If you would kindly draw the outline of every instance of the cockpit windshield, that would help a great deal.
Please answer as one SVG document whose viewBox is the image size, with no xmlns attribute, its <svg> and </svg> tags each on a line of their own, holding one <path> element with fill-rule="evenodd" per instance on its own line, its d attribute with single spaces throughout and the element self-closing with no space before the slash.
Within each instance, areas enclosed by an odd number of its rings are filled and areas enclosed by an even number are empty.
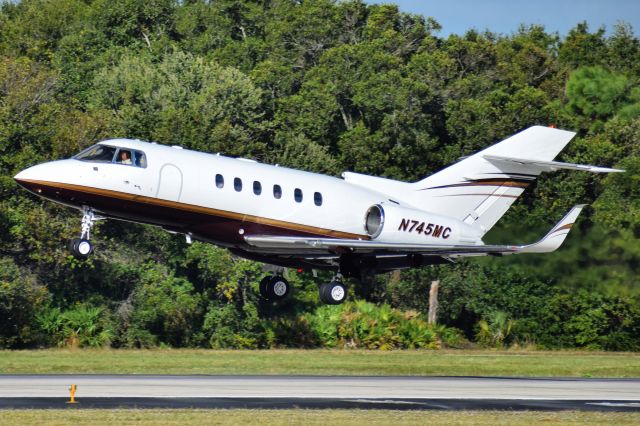
<svg viewBox="0 0 640 426">
<path fill-rule="evenodd" d="M 75 159 L 84 161 L 99 162 L 105 162 L 109 163 L 113 161 L 116 152 L 116 148 L 111 146 L 101 145 L 97 144 L 85 150 L 73 157 Z"/>
<path fill-rule="evenodd" d="M 112 163 L 125 165 L 129 165 L 142 168 L 146 168 L 147 166 L 146 156 L 143 152 L 126 148 L 120 148 L 101 144 L 97 144 L 84 150 L 72 158 L 83 161 L 106 163 Z"/>
</svg>

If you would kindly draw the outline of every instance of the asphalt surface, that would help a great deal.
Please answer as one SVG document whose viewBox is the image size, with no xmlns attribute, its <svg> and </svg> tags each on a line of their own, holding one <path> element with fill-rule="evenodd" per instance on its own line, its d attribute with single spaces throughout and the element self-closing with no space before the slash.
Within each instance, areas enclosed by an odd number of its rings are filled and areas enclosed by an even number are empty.
<svg viewBox="0 0 640 426">
<path fill-rule="evenodd" d="M 511 378 L 485 377 L 353 377 L 331 376 L 252 376 L 72 375 L 0 375 L 0 408 L 114 408 L 118 407 L 157 408 L 321 408 L 479 410 L 487 409 L 508 410 L 567 410 L 640 411 L 640 379 Z M 75 396 L 78 404 L 68 404 L 69 388 L 73 383 L 78 387 Z"/>
</svg>

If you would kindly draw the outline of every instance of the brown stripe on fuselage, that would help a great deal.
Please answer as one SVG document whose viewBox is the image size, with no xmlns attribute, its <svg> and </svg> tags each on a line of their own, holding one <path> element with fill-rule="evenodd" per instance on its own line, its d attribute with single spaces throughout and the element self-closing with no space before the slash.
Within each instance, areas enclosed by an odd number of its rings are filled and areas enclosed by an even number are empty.
<svg viewBox="0 0 640 426">
<path fill-rule="evenodd" d="M 357 239 L 371 239 L 366 235 L 350 233 L 289 222 L 252 215 L 248 215 L 234 212 L 116 191 L 70 184 L 32 180 L 18 180 L 19 184 L 38 195 L 66 204 L 79 206 L 85 204 L 107 213 L 115 212 L 112 216 L 163 226 L 188 227 L 191 231 L 191 225 L 198 229 L 210 229 L 207 234 L 216 234 L 210 237 L 213 241 L 223 227 L 234 229 L 227 231 L 224 239 L 234 243 L 244 241 L 237 229 L 242 228 L 246 235 L 250 233 L 270 233 L 280 235 L 320 236 L 334 238 Z M 208 217 L 219 226 L 215 228 L 201 221 Z M 185 223 L 174 221 L 183 214 L 187 215 Z M 114 208 L 112 199 L 125 203 Z M 157 211 L 149 207 L 157 207 Z"/>
</svg>

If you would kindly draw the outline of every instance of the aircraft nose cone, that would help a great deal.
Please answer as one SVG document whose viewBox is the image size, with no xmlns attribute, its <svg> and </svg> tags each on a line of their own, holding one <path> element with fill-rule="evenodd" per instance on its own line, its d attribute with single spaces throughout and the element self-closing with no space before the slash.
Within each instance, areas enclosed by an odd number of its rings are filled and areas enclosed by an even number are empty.
<svg viewBox="0 0 640 426">
<path fill-rule="evenodd" d="M 65 189 L 67 184 L 76 182 L 80 176 L 77 169 L 75 160 L 58 160 L 39 164 L 24 170 L 15 175 L 14 179 L 19 185 L 33 194 L 59 202 L 66 203 L 73 201 L 73 197 L 69 197 Z"/>
<path fill-rule="evenodd" d="M 73 163 L 69 160 L 58 160 L 56 161 L 46 162 L 33 166 L 21 171 L 14 176 L 14 180 L 18 181 L 19 183 L 27 181 L 38 181 L 57 182 L 64 178 L 72 169 Z"/>
<path fill-rule="evenodd" d="M 26 182 L 37 180 L 41 180 L 43 176 L 42 172 L 44 168 L 43 165 L 36 165 L 21 171 L 13 177 L 15 181 L 23 186 Z"/>
<path fill-rule="evenodd" d="M 13 177 L 14 179 L 19 185 L 28 190 L 35 193 L 39 193 L 34 186 L 35 182 L 37 181 L 40 174 L 39 166 L 34 166 L 21 171 Z"/>
<path fill-rule="evenodd" d="M 27 170 L 29 169 L 26 169 L 21 171 L 13 177 L 15 181 L 16 181 L 19 183 L 22 181 L 26 180 L 27 178 L 26 176 L 28 175 Z"/>
<path fill-rule="evenodd" d="M 44 184 L 49 184 L 59 182 L 63 179 L 69 167 L 67 160 L 62 160 L 58 161 L 48 162 L 33 166 L 21 171 L 14 176 L 14 180 L 23 187 L 33 192 L 35 186 L 39 187 Z"/>
</svg>

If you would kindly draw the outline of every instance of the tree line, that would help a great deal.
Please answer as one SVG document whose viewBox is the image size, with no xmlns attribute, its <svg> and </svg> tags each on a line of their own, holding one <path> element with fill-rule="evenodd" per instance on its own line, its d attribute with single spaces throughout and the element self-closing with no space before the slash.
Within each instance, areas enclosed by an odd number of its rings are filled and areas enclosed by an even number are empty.
<svg viewBox="0 0 640 426">
<path fill-rule="evenodd" d="M 0 5 L 0 347 L 90 346 L 135 347 L 312 347 L 351 346 L 379 348 L 533 345 L 540 347 L 640 350 L 640 243 L 640 43 L 629 25 L 620 23 L 608 33 L 579 22 L 564 38 L 537 25 L 526 25 L 510 35 L 471 31 L 439 38 L 440 25 L 435 19 L 401 12 L 393 5 L 369 5 L 357 0 L 219 0 L 215 1 L 129 0 L 27 0 Z M 83 262 L 71 257 L 66 242 L 80 232 L 77 212 L 41 200 L 18 188 L 12 178 L 18 171 L 41 162 L 68 157 L 99 140 L 114 137 L 136 138 L 335 175 L 347 170 L 409 181 L 419 179 L 533 124 L 550 125 L 579 132 L 557 160 L 624 168 L 627 173 L 602 176 L 565 171 L 542 176 L 487 237 L 487 243 L 525 243 L 537 239 L 575 203 L 591 204 L 558 253 L 472 260 L 378 276 L 373 284 L 350 283 L 349 303 L 336 307 L 320 307 L 315 283 L 330 277 L 288 271 L 295 294 L 280 306 L 259 300 L 257 288 L 262 265 L 235 257 L 225 250 L 199 243 L 189 244 L 154 227 L 111 221 L 98 224 L 94 237 L 97 255 Z M 439 326 L 426 325 L 429 285 L 433 279 L 441 280 Z"/>
</svg>

